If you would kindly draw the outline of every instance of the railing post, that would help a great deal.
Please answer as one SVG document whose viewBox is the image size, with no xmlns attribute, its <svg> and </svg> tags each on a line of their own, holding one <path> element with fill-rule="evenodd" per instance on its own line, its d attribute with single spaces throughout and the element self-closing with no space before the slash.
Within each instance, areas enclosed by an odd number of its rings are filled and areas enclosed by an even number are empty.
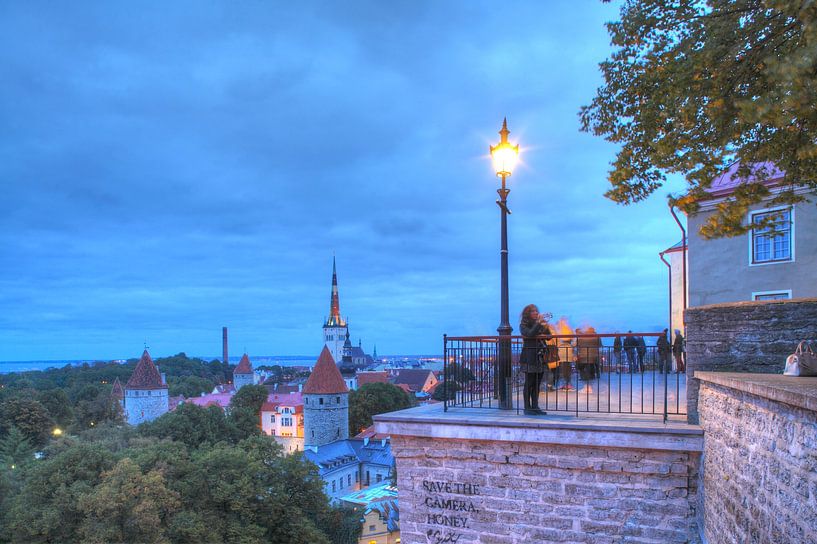
<svg viewBox="0 0 817 544">
<path fill-rule="evenodd" d="M 443 374 L 444 378 L 443 386 L 444 406 L 444 411 L 447 412 L 448 404 L 448 396 L 449 372 L 448 365 L 447 342 L 447 334 L 444 334 L 444 370 Z"/>
</svg>

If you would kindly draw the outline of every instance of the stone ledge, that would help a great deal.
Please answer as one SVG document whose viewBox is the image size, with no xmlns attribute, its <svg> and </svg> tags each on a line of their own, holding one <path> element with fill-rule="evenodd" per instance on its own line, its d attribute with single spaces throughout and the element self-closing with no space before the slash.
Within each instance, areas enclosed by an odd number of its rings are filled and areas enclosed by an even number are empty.
<svg viewBox="0 0 817 544">
<path fill-rule="evenodd" d="M 764 374 L 700 371 L 695 371 L 694 378 L 704 382 L 710 383 L 749 393 L 764 398 L 812 411 L 817 412 L 817 377 L 802 377 L 786 376 L 779 374 Z"/>
<path fill-rule="evenodd" d="M 479 440 L 584 446 L 633 448 L 657 450 L 697 452 L 703 451 L 703 432 L 700 426 L 687 424 L 685 419 L 673 419 L 664 424 L 660 415 L 650 416 L 623 414 L 584 414 L 581 418 L 565 413 L 534 417 L 518 415 L 514 412 L 485 408 L 453 408 L 445 412 L 441 403 L 373 416 L 376 432 L 389 435 L 468 440 Z"/>
</svg>

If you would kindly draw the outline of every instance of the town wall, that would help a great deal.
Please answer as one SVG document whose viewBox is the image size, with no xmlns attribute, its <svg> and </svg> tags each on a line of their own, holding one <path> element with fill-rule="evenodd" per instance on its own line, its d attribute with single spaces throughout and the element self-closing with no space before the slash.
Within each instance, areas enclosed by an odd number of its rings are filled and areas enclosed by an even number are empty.
<svg viewBox="0 0 817 544">
<path fill-rule="evenodd" d="M 699 409 L 701 425 L 705 432 L 699 524 L 705 528 L 706 541 L 710 544 L 761 544 L 772 543 L 817 544 L 817 378 L 801 378 L 706 372 L 701 374 Z"/>
<path fill-rule="evenodd" d="M 780 374 L 783 370 L 786 357 L 793 352 L 801 340 L 812 339 L 817 349 L 817 298 L 758 302 L 741 302 L 688 308 L 685 315 L 687 375 L 694 378 L 695 372 L 714 370 L 728 372 L 739 372 Z M 697 423 L 698 380 L 690 379 L 687 385 L 687 411 L 690 423 Z"/>
<path fill-rule="evenodd" d="M 143 422 L 153 420 L 168 412 L 169 408 L 168 388 L 160 389 L 138 390 L 132 389 L 126 389 L 124 399 L 125 413 L 128 423 L 132 425 L 137 425 Z"/>
<path fill-rule="evenodd" d="M 457 413 L 437 411 L 431 418 L 409 410 L 375 417 L 377 432 L 390 434 L 396 462 L 400 507 L 401 541 L 405 544 L 481 543 L 490 544 L 518 544 L 536 542 L 579 542 L 595 544 L 621 542 L 648 544 L 700 542 L 697 516 L 700 455 L 704 443 L 698 426 L 662 424 L 660 419 L 628 421 L 605 419 L 527 418 L 486 409 L 482 420 L 464 410 Z"/>
<path fill-rule="evenodd" d="M 348 393 L 324 394 L 326 395 L 310 394 L 304 395 L 304 440 L 305 446 L 318 446 L 349 438 L 349 425 L 348 414 L 349 408 Z"/>
</svg>

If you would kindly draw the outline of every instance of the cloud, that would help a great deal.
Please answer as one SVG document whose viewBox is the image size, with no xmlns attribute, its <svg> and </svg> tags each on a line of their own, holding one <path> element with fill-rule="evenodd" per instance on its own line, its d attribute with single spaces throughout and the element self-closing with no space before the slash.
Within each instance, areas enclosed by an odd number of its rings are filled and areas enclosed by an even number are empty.
<svg viewBox="0 0 817 544">
<path fill-rule="evenodd" d="M 442 334 L 491 334 L 499 322 L 499 210 L 487 152 L 505 115 L 524 150 L 522 166 L 510 179 L 511 312 L 529 302 L 612 328 L 640 328 L 660 323 L 665 313 L 665 270 L 655 255 L 679 237 L 660 196 L 636 207 L 620 208 L 601 197 L 613 146 L 578 131 L 577 111 L 600 84 L 597 65 L 609 52 L 603 23 L 616 15 L 615 5 L 520 2 L 496 10 L 496 3 L 374 2 L 347 4 L 107 4 L 7 4 L 0 8 L 0 182 L 5 203 L 0 230 L 0 360 L 132 357 L 147 339 L 156 355 L 180 352 L 214 356 L 220 353 L 220 327 L 229 325 L 231 338 L 256 355 L 318 354 L 328 301 L 332 253 L 338 256 L 342 312 L 350 318 L 352 337 L 383 353 L 439 353 Z"/>
</svg>

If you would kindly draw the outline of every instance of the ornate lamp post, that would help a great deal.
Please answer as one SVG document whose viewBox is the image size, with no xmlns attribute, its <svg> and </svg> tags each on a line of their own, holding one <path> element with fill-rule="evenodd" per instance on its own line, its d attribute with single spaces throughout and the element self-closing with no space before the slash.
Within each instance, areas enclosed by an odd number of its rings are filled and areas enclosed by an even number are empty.
<svg viewBox="0 0 817 544">
<path fill-rule="evenodd" d="M 490 146 L 490 151 L 493 161 L 496 175 L 501 178 L 501 187 L 497 191 L 500 197 L 496 202 L 501 210 L 501 321 L 497 330 L 500 336 L 497 355 L 497 376 L 496 385 L 498 392 L 500 409 L 512 409 L 511 378 L 511 340 L 510 336 L 513 330 L 509 321 L 507 216 L 511 213 L 507 206 L 507 196 L 510 191 L 506 186 L 506 178 L 510 177 L 517 160 L 519 151 L 518 145 L 511 145 L 507 139 L 509 132 L 506 118 L 499 133 L 501 137 L 500 143 L 495 146 Z"/>
</svg>

